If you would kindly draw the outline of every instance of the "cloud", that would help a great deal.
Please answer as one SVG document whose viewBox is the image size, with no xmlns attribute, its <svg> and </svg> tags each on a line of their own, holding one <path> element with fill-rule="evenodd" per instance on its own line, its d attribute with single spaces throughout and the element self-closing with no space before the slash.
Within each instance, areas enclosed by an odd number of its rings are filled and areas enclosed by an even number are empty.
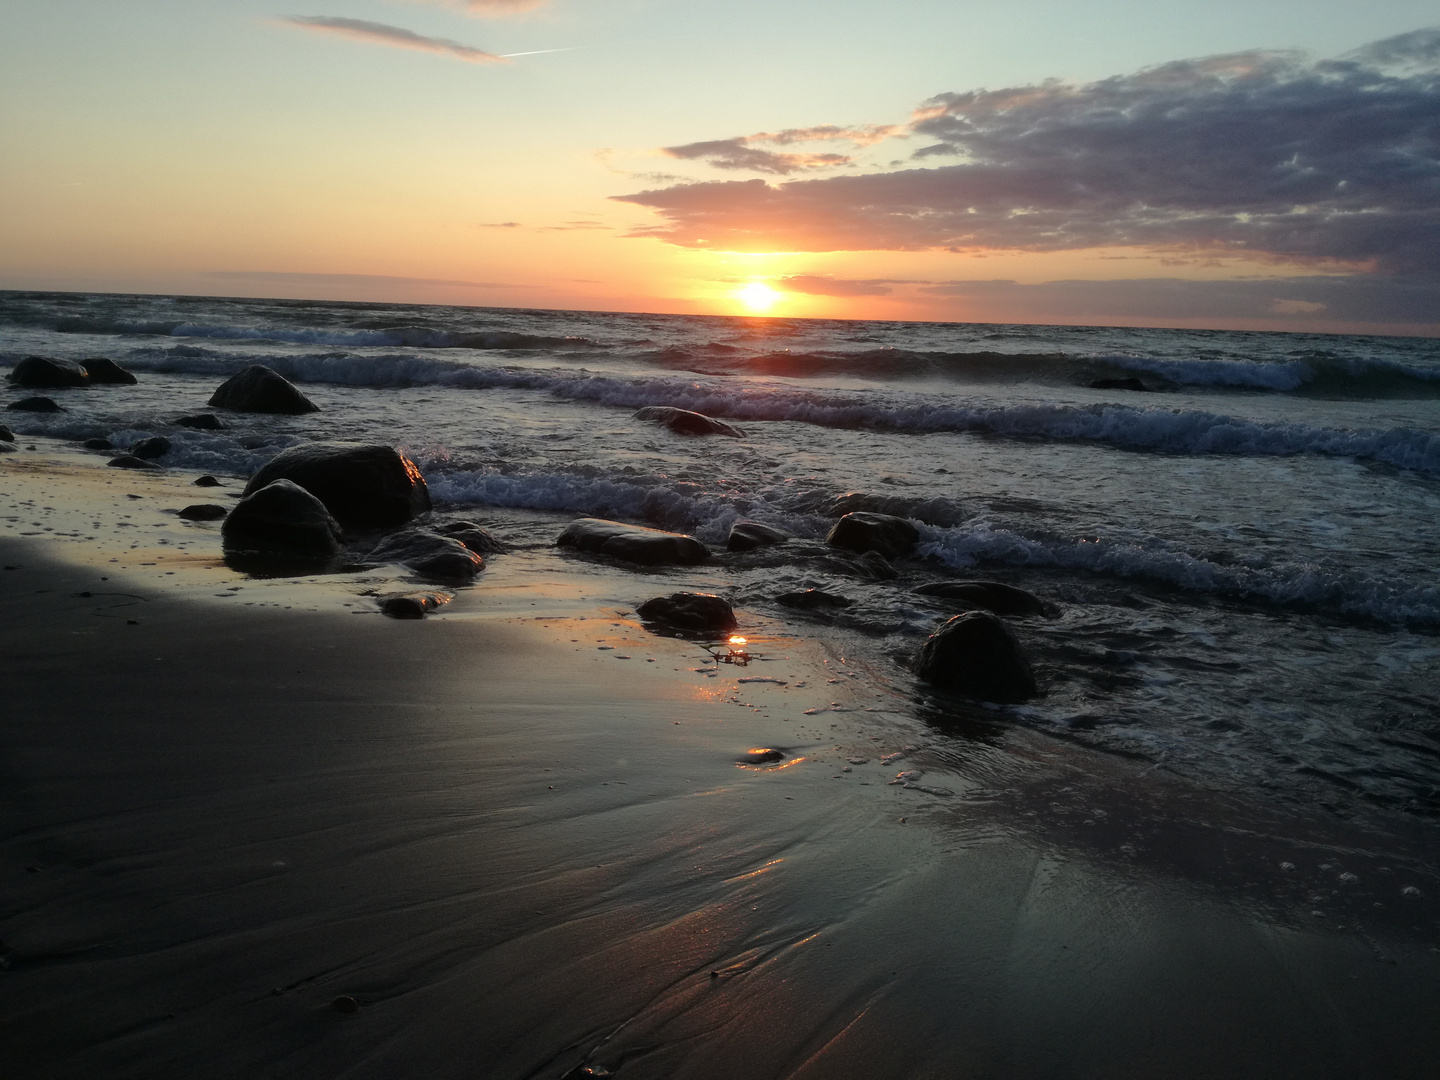
<svg viewBox="0 0 1440 1080">
<path fill-rule="evenodd" d="M 1430 29 L 1378 42 L 1334 60 L 1316 61 L 1293 52 L 1253 52 L 1183 61 L 1086 84 L 1059 83 L 937 95 L 918 109 L 910 130 L 931 140 L 916 156 L 924 162 L 954 158 L 955 164 L 771 183 L 758 179 L 684 184 L 615 197 L 659 212 L 663 222 L 635 233 L 690 247 L 748 251 L 918 250 L 922 249 L 1052 251 L 1118 246 L 1181 254 L 1232 255 L 1294 263 L 1345 266 L 1394 273 L 1440 273 L 1440 30 Z M 669 148 L 725 167 L 788 171 L 768 156 L 743 166 L 750 137 Z"/>
<path fill-rule="evenodd" d="M 506 63 L 506 59 L 496 54 L 446 39 L 427 37 L 399 27 L 352 18 L 320 16 L 289 16 L 281 18 L 280 22 L 313 32 L 331 34 L 367 43 L 446 55 L 471 63 Z"/>
<path fill-rule="evenodd" d="M 544 6 L 549 0 L 429 0 L 450 7 L 461 8 L 478 17 L 500 17 L 522 13 Z M 426 0 L 417 0 L 418 3 Z"/>
<path fill-rule="evenodd" d="M 490 288 L 514 288 L 518 286 L 501 283 L 353 273 L 318 273 L 267 271 L 206 271 L 202 276 L 214 278 L 282 284 L 348 286 L 363 285 L 436 286 Z"/>
<path fill-rule="evenodd" d="M 834 154 L 786 153 L 759 149 L 748 144 L 748 136 L 728 139 L 705 141 L 682 145 L 662 148 L 662 152 L 671 157 L 682 159 L 703 159 L 708 164 L 719 169 L 756 171 L 782 175 L 815 168 L 832 167 L 849 163 L 852 159 L 846 155 Z"/>
<path fill-rule="evenodd" d="M 884 279 L 839 279 L 824 275 L 792 275 L 776 278 L 773 284 L 786 291 L 810 295 L 841 297 L 876 296 L 890 295 L 893 291 L 892 286 L 900 282 Z"/>
</svg>

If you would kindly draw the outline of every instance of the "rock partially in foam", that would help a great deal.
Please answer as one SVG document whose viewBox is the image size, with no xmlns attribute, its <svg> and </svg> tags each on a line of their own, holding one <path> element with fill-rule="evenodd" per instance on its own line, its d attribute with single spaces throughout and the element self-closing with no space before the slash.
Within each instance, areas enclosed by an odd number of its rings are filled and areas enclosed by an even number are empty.
<svg viewBox="0 0 1440 1080">
<path fill-rule="evenodd" d="M 211 413 L 198 413 L 177 418 L 172 422 L 177 425 L 197 430 L 222 430 L 224 425 L 218 416 Z"/>
<path fill-rule="evenodd" d="M 975 580 L 930 582 L 916 587 L 913 591 L 918 594 L 938 597 L 959 602 L 969 608 L 979 608 L 1001 615 L 1046 615 L 1045 604 L 1040 598 L 1025 590 L 999 582 Z"/>
<path fill-rule="evenodd" d="M 704 545 L 692 536 L 601 519 L 581 518 L 572 522 L 557 540 L 557 545 L 573 547 L 586 552 L 604 555 L 640 565 L 693 565 L 706 562 L 710 556 Z"/>
<path fill-rule="evenodd" d="M 398 563 L 424 576 L 452 581 L 468 582 L 474 579 L 484 568 L 484 560 L 458 540 L 426 529 L 411 529 L 387 537 L 367 556 L 370 561 L 386 563 Z"/>
<path fill-rule="evenodd" d="M 462 520 L 449 522 L 436 526 L 434 531 L 459 541 L 472 551 L 482 555 L 489 554 L 504 553 L 507 549 L 503 543 L 481 526 L 471 521 Z"/>
<path fill-rule="evenodd" d="M 80 362 L 88 378 L 89 383 L 93 385 L 135 385 L 138 381 L 133 373 L 123 368 L 110 358 L 86 358 Z"/>
<path fill-rule="evenodd" d="M 36 356 L 29 356 L 16 363 L 6 380 L 16 387 L 31 389 L 83 387 L 90 385 L 90 377 L 79 363 L 69 360 Z"/>
<path fill-rule="evenodd" d="M 238 412 L 299 415 L 320 410 L 302 392 L 277 372 L 262 365 L 251 365 L 224 382 L 213 394 L 206 404 Z"/>
<path fill-rule="evenodd" d="M 332 515 L 347 528 L 381 528 L 400 525 L 429 510 L 432 504 L 425 481 L 415 463 L 394 448 L 380 444 L 334 443 L 307 443 L 282 451 L 258 470 L 245 489 L 246 495 L 282 478 L 294 482 L 320 499 Z"/>
<path fill-rule="evenodd" d="M 318 498 L 290 480 L 280 479 L 246 495 L 233 508 L 222 527 L 222 536 L 226 548 L 267 552 L 292 553 L 310 556 L 328 556 L 339 552 L 341 527 Z"/>
<path fill-rule="evenodd" d="M 646 621 L 659 623 L 674 629 L 692 632 L 722 634 L 738 626 L 731 603 L 713 594 L 678 592 L 668 596 L 652 598 L 639 606 L 636 612 Z"/>
<path fill-rule="evenodd" d="M 139 440 L 130 447 L 130 454 L 141 459 L 152 460 L 163 456 L 170 451 L 172 445 L 170 440 L 162 436 L 154 436 Z"/>
<path fill-rule="evenodd" d="M 677 433 L 691 435 L 722 435 L 734 437 L 744 437 L 744 432 L 733 426 L 700 413 L 668 406 L 648 406 L 638 410 L 633 416 L 637 419 L 659 423 Z"/>
<path fill-rule="evenodd" d="M 826 538 L 826 544 L 861 553 L 874 550 L 887 559 L 893 559 L 910 551 L 919 540 L 919 532 L 915 525 L 907 519 L 879 513 L 859 511 L 844 515 L 832 528 Z"/>
<path fill-rule="evenodd" d="M 913 663 L 914 673 L 925 682 L 983 700 L 1004 703 L 1020 702 L 1037 696 L 1039 692 L 1032 669 L 1014 636 L 1002 621 L 987 612 L 977 611 L 955 616 L 942 625 L 922 646 Z"/>
<path fill-rule="evenodd" d="M 752 521 L 743 520 L 733 523 L 727 538 L 726 547 L 728 551 L 748 551 L 759 547 L 784 543 L 793 538 L 790 534 L 776 528 Z"/>
<path fill-rule="evenodd" d="M 51 398 L 43 396 L 32 396 L 9 403 L 4 407 L 9 410 L 42 413 L 57 413 L 65 410 Z"/>
</svg>

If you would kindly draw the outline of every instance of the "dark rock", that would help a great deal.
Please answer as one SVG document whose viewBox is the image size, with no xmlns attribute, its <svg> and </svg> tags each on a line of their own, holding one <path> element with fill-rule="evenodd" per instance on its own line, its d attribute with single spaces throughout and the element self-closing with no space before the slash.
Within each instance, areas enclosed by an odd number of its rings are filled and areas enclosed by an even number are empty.
<svg viewBox="0 0 1440 1080">
<path fill-rule="evenodd" d="M 484 569 L 484 560 L 458 540 L 425 529 L 413 529 L 394 534 L 380 543 L 367 557 L 372 562 L 399 563 L 424 576 L 456 581 L 471 581 Z"/>
<path fill-rule="evenodd" d="M 999 702 L 1018 702 L 1037 696 L 1038 690 L 1032 670 L 1014 637 L 1004 623 L 990 613 L 977 611 L 955 616 L 942 625 L 922 646 L 913 663 L 914 674 L 926 682 L 984 700 Z"/>
<path fill-rule="evenodd" d="M 94 385 L 135 385 L 138 381 L 135 375 L 107 358 L 90 358 L 81 361 L 80 365 L 84 370 L 90 383 Z"/>
<path fill-rule="evenodd" d="M 5 407 L 9 410 L 42 413 L 56 413 L 64 410 L 51 398 L 40 396 L 34 396 L 11 402 Z"/>
<path fill-rule="evenodd" d="M 507 549 L 503 543 L 478 524 L 468 521 L 453 521 L 435 527 L 435 531 L 441 534 L 458 540 L 472 551 L 482 554 L 504 553 Z"/>
<path fill-rule="evenodd" d="M 18 448 L 17 446 L 10 442 L 0 441 L 0 453 L 8 453 L 17 452 Z"/>
<path fill-rule="evenodd" d="M 271 445 L 273 440 L 267 436 L 247 436 L 239 439 L 238 441 L 241 446 L 246 449 L 256 449 Z"/>
<path fill-rule="evenodd" d="M 785 753 L 777 749 L 769 748 L 753 748 L 746 751 L 738 760 L 743 764 L 767 764 L 777 762 L 785 758 Z"/>
<path fill-rule="evenodd" d="M 245 488 L 246 495 L 280 478 L 290 480 L 318 497 L 344 526 L 356 528 L 388 527 L 402 524 L 431 508 L 428 488 L 416 464 L 392 447 L 377 444 L 309 443 L 284 450 L 256 472 Z"/>
<path fill-rule="evenodd" d="M 96 438 L 87 439 L 81 444 L 83 448 L 91 450 L 104 451 L 113 450 L 115 445 L 108 439 L 96 437 Z"/>
<path fill-rule="evenodd" d="M 287 380 L 274 371 L 261 365 L 252 365 L 233 376 L 221 385 L 207 402 L 210 406 L 238 412 L 284 414 L 303 414 L 320 410 L 303 393 Z"/>
<path fill-rule="evenodd" d="M 1149 389 L 1140 379 L 1131 377 L 1123 378 L 1104 378 L 1092 381 L 1087 386 L 1095 389 L 1118 390 L 1145 392 Z"/>
<path fill-rule="evenodd" d="M 172 422 L 177 425 L 199 430 L 222 430 L 224 426 L 219 417 L 210 413 L 201 413 L 177 418 Z"/>
<path fill-rule="evenodd" d="M 785 543 L 791 538 L 790 534 L 776 528 L 752 521 L 738 521 L 733 524 L 727 537 L 726 548 L 730 551 L 747 551 L 763 546 Z"/>
<path fill-rule="evenodd" d="M 209 487 L 220 486 L 220 481 L 212 475 L 208 474 L 203 474 L 195 479 L 192 483 L 196 486 Z"/>
<path fill-rule="evenodd" d="M 224 518 L 229 512 L 226 508 L 217 504 L 191 504 L 178 511 L 178 516 L 183 519 L 197 521 L 212 521 Z"/>
<path fill-rule="evenodd" d="M 162 467 L 152 461 L 134 456 L 129 454 L 125 454 L 114 458 L 107 462 L 108 467 L 141 470 L 157 470 Z"/>
<path fill-rule="evenodd" d="M 172 445 L 169 439 L 162 436 L 153 436 L 138 441 L 130 447 L 130 452 L 133 456 L 148 460 L 152 460 L 160 457 L 169 452 Z"/>
<path fill-rule="evenodd" d="M 912 590 L 916 593 L 962 602 L 967 607 L 984 609 L 999 615 L 1042 615 L 1046 614 L 1044 602 L 1028 591 L 1002 583 L 987 581 L 943 581 L 923 584 Z"/>
<path fill-rule="evenodd" d="M 856 556 L 853 561 L 858 572 L 863 576 L 875 581 L 898 580 L 899 574 L 888 560 L 876 550 L 868 550 Z"/>
<path fill-rule="evenodd" d="M 664 597 L 653 598 L 638 606 L 637 612 L 643 620 L 664 624 L 675 629 L 700 633 L 725 633 L 735 628 L 737 624 L 732 606 L 727 600 L 711 594 L 680 592 Z"/>
<path fill-rule="evenodd" d="M 12 430 L 0 423 L 0 441 L 11 442 L 15 442 L 15 436 Z"/>
<path fill-rule="evenodd" d="M 572 522 L 557 540 L 557 545 L 575 547 L 583 551 L 604 555 L 642 565 L 693 565 L 707 561 L 710 555 L 704 545 L 691 536 L 596 518 L 581 518 Z"/>
<path fill-rule="evenodd" d="M 693 411 L 663 406 L 652 406 L 639 409 L 634 415 L 635 419 L 656 422 L 680 434 L 695 435 L 724 435 L 743 438 L 744 432 L 733 426 Z"/>
<path fill-rule="evenodd" d="M 850 606 L 853 601 L 843 596 L 811 588 L 782 594 L 774 598 L 776 602 L 787 607 L 802 610 L 815 610 L 825 608 L 841 608 Z"/>
<path fill-rule="evenodd" d="M 405 594 L 394 594 L 379 598 L 379 605 L 382 613 L 393 618 L 402 619 L 422 619 L 428 612 L 436 609 L 450 601 L 451 597 L 442 593 L 430 592 L 418 592 Z"/>
<path fill-rule="evenodd" d="M 919 532 L 911 522 L 903 518 L 883 514 L 860 511 L 846 514 L 832 528 L 826 538 L 828 544 L 857 552 L 876 551 L 887 559 L 892 559 L 909 551 L 919 539 Z"/>
<path fill-rule="evenodd" d="M 359 1001 L 351 996 L 341 996 L 334 999 L 331 1004 L 333 1008 L 342 1013 L 351 1014 L 358 1013 L 360 1006 Z"/>
<path fill-rule="evenodd" d="M 221 529 L 225 546 L 243 549 L 324 556 L 338 553 L 341 528 L 318 498 L 290 480 L 280 479 L 246 495 L 234 506 Z"/>
<path fill-rule="evenodd" d="M 14 386 L 25 388 L 56 388 L 81 387 L 89 385 L 90 380 L 83 367 L 75 361 L 35 356 L 31 356 L 23 359 L 13 367 L 6 379 Z"/>
<path fill-rule="evenodd" d="M 839 517 L 849 513 L 862 511 L 914 519 L 942 527 L 952 527 L 959 524 L 969 516 L 965 508 L 951 499 L 940 497 L 917 499 L 912 496 L 902 496 L 853 491 L 834 498 L 820 508 L 829 517 Z"/>
</svg>

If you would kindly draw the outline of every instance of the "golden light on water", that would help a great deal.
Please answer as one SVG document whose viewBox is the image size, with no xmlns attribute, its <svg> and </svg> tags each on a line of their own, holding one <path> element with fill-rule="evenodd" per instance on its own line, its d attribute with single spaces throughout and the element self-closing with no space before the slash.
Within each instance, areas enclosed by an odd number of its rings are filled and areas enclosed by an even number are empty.
<svg viewBox="0 0 1440 1080">
<path fill-rule="evenodd" d="M 748 284 L 737 290 L 735 297 L 751 311 L 757 313 L 761 313 L 768 310 L 784 295 L 763 282 L 756 281 Z"/>
<path fill-rule="evenodd" d="M 744 646 L 747 642 L 747 638 L 738 635 L 729 637 L 728 642 L 731 646 Z"/>
</svg>

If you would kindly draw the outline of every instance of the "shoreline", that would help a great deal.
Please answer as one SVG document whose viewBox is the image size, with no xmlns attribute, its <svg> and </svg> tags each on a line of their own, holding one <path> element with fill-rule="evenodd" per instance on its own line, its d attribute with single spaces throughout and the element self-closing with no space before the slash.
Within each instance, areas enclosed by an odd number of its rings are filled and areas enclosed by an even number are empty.
<svg viewBox="0 0 1440 1080">
<path fill-rule="evenodd" d="M 242 579 L 222 563 L 216 526 L 184 523 L 165 512 L 239 488 L 189 488 L 190 474 L 114 470 L 58 442 L 0 457 L 0 620 L 7 689 L 0 929 L 0 1060 L 8 1076 L 565 1076 L 585 1066 L 632 1076 L 1425 1076 L 1440 1062 L 1434 830 L 1393 815 L 1347 821 L 1197 788 L 1136 763 L 1012 725 L 925 726 L 924 705 L 767 619 L 746 622 L 762 660 L 721 672 L 694 643 L 648 634 L 633 617 L 634 599 L 704 582 L 698 572 L 633 573 L 551 553 L 499 557 L 443 611 L 415 623 L 383 618 L 366 592 L 403 587 L 394 568 L 295 581 Z M 887 784 L 898 769 L 918 767 L 943 796 Z M 737 759 L 761 745 L 785 751 L 781 767 L 749 767 Z"/>
</svg>

